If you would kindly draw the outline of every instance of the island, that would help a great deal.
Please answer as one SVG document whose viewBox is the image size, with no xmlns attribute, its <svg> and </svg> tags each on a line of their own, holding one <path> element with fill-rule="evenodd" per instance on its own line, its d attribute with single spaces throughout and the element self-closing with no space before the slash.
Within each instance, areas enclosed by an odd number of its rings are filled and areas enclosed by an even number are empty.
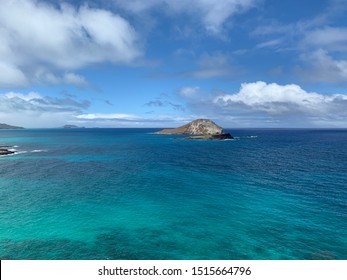
<svg viewBox="0 0 347 280">
<path fill-rule="evenodd" d="M 233 136 L 229 133 L 224 133 L 222 128 L 212 121 L 208 119 L 198 119 L 189 123 L 174 129 L 164 129 L 154 133 L 157 134 L 186 134 L 190 135 L 184 138 L 186 139 L 190 139 L 211 140 L 218 140 L 233 139 Z"/>
<path fill-rule="evenodd" d="M 0 123 L 0 129 L 25 129 L 22 127 L 9 125 L 4 123 Z"/>
<path fill-rule="evenodd" d="M 76 125 L 67 125 L 69 124 L 65 125 L 61 128 L 68 129 L 74 129 L 79 128 L 83 128 L 85 127 L 80 127 Z"/>
</svg>

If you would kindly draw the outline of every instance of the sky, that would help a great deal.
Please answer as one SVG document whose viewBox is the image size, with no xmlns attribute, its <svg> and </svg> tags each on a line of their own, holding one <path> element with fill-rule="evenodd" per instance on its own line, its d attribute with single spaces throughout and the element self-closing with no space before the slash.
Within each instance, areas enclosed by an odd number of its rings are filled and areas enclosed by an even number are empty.
<svg viewBox="0 0 347 280">
<path fill-rule="evenodd" d="M 209 118 L 226 128 L 347 128 L 347 0 L 225 0 L 221 1 L 211 0 L 99 0 L 87 1 L 67 0 L 63 1 L 21 0 L 0 0 L 0 122 L 30 128 L 49 128 L 60 127 L 67 124 L 88 127 L 176 127 L 198 118 Z"/>
</svg>

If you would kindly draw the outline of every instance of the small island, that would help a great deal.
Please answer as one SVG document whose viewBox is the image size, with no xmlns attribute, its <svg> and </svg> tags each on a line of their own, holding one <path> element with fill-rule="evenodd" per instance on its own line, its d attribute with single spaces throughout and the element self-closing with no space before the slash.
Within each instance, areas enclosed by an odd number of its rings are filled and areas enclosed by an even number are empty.
<svg viewBox="0 0 347 280">
<path fill-rule="evenodd" d="M 80 127 L 76 125 L 71 125 L 67 124 L 62 127 L 62 128 L 67 129 L 72 129 L 83 128 L 85 127 Z"/>
<path fill-rule="evenodd" d="M 9 125 L 4 123 L 0 123 L 0 129 L 25 129 L 22 127 Z"/>
<path fill-rule="evenodd" d="M 224 133 L 222 128 L 209 119 L 197 119 L 185 125 L 172 129 L 164 129 L 154 133 L 157 134 L 187 134 L 191 135 L 184 138 L 185 139 L 211 140 L 218 140 L 233 139 L 233 136 L 229 133 Z"/>
</svg>

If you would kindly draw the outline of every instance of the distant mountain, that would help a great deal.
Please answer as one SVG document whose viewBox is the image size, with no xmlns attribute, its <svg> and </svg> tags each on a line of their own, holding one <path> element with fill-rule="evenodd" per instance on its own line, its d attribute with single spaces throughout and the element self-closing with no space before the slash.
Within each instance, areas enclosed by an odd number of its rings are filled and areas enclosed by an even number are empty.
<svg viewBox="0 0 347 280">
<path fill-rule="evenodd" d="M 156 134 L 183 134 L 202 135 L 209 135 L 222 134 L 223 132 L 222 128 L 209 119 L 197 119 L 185 125 L 172 129 L 166 129 L 156 132 Z"/>
<path fill-rule="evenodd" d="M 84 128 L 85 127 L 81 127 L 74 125 L 64 125 L 63 128 L 66 129 L 80 128 Z"/>
<path fill-rule="evenodd" d="M 0 129 L 25 129 L 22 127 L 14 126 L 2 123 L 0 123 Z"/>
</svg>

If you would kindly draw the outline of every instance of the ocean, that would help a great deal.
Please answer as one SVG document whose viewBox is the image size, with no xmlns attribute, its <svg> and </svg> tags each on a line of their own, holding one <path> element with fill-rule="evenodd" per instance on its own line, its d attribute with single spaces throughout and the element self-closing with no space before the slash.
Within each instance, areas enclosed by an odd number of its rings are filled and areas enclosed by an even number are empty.
<svg viewBox="0 0 347 280">
<path fill-rule="evenodd" d="M 27 129 L 25 130 L 0 130 L 0 145 L 10 145 L 18 154 L 0 157 L 0 259 L 71 259 L 75 260 L 90 259 L 135 259 L 222 260 L 226 259 L 267 260 L 347 259 L 347 130 L 289 129 L 239 129 L 225 130 L 235 136 L 234 140 L 217 141 L 184 140 L 178 135 L 153 135 L 155 129 Z"/>
</svg>

